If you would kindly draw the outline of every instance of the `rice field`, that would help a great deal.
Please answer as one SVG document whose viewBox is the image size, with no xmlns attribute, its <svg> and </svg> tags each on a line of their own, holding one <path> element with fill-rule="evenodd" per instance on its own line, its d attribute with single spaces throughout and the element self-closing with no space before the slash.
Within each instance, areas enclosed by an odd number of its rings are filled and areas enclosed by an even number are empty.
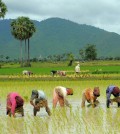
<svg viewBox="0 0 120 134">
<path fill-rule="evenodd" d="M 31 62 L 31 66 L 33 67 L 20 67 L 20 64 L 16 63 L 11 63 L 13 62 L 8 63 L 0 62 L 1 67 L 0 70 L 0 75 L 21 75 L 23 70 L 28 70 L 33 72 L 33 74 L 38 75 L 50 75 L 50 71 L 53 70 L 63 70 L 67 72 L 67 75 L 72 74 L 74 74 L 74 69 L 78 62 L 74 61 L 72 66 L 68 66 L 69 61 L 61 61 L 57 62 Z M 120 64 L 119 60 L 107 61 L 100 61 L 96 60 L 98 61 L 91 61 L 79 62 L 80 66 L 81 73 L 83 72 L 87 72 L 91 74 L 120 74 Z"/>
<path fill-rule="evenodd" d="M 108 110 L 106 107 L 106 96 L 105 91 L 108 85 L 112 85 L 110 84 L 116 85 L 120 87 L 120 80 L 83 80 L 79 81 L 0 81 L 0 100 L 1 104 L 0 109 L 0 133 L 3 134 L 81 134 L 79 133 L 86 134 L 119 134 L 120 130 L 120 120 L 119 116 L 120 110 L 117 106 L 118 105 L 114 104 Z M 5 111 L 6 103 L 6 97 L 8 93 L 14 91 L 18 92 L 24 99 L 25 101 L 24 109 L 25 111 L 25 117 L 22 118 L 18 116 L 19 117 L 14 118 L 6 116 L 6 109 Z M 38 113 L 36 117 L 34 117 L 32 112 L 33 108 L 32 107 L 29 103 L 29 99 L 31 95 L 31 91 L 34 89 L 38 89 L 38 90 L 42 89 L 45 92 L 48 99 L 48 103 L 52 113 L 53 114 L 49 117 L 45 111 L 44 108 Z M 74 89 L 74 95 L 72 96 L 68 96 L 67 98 L 70 103 L 71 103 L 72 107 L 70 108 L 64 107 L 66 108 L 61 108 L 60 109 L 59 104 L 56 109 L 52 109 L 52 99 L 53 91 L 54 87 L 59 85 L 67 87 L 70 87 Z M 80 107 L 82 92 L 85 88 L 89 87 L 93 88 L 95 86 L 99 86 L 101 91 L 101 95 L 99 99 L 100 103 L 99 107 L 94 108 L 88 107 L 86 102 L 86 108 L 82 109 Z"/>
</svg>

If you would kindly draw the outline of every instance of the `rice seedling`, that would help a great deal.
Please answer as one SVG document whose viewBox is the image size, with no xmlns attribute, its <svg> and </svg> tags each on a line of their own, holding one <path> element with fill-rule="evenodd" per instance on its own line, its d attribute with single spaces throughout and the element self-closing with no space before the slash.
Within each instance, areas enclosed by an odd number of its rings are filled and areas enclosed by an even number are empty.
<svg viewBox="0 0 120 134">
<path fill-rule="evenodd" d="M 17 134 L 41 134 L 39 133 L 48 134 L 74 134 L 72 133 L 79 134 L 79 133 L 86 134 L 102 134 L 100 133 L 109 134 L 116 133 L 116 134 L 120 132 L 120 120 L 119 116 L 120 110 L 117 106 L 116 104 L 112 106 L 108 110 L 106 107 L 106 96 L 105 91 L 107 87 L 107 86 L 112 84 L 115 85 L 120 86 L 120 80 L 88 80 L 90 81 L 84 80 L 86 81 L 1 81 L 0 83 L 1 103 L 0 110 L 1 108 L 0 119 L 0 132 L 6 134 L 10 133 Z M 5 115 L 5 107 L 6 97 L 8 93 L 14 91 L 15 91 L 19 93 L 25 100 L 24 111 L 25 109 L 25 117 L 21 118 L 19 117 L 15 118 L 11 118 Z M 32 89 L 41 89 L 46 93 L 52 114 L 50 117 L 45 112 L 40 111 L 36 117 L 34 117 L 32 112 L 33 108 L 29 103 L 29 99 L 31 94 Z M 60 109 L 59 104 L 56 109 L 52 109 L 52 99 L 53 91 L 54 87 L 59 85 L 67 87 L 72 87 L 74 90 L 74 95 L 72 96 L 67 97 L 68 101 L 71 103 L 72 107 L 70 108 L 64 107 L 66 108 L 61 108 Z M 99 99 L 101 105 L 95 108 L 87 107 L 83 109 L 82 110 L 80 106 L 82 93 L 85 88 L 89 87 L 93 88 L 95 86 L 99 86 L 101 91 L 101 95 Z"/>
</svg>

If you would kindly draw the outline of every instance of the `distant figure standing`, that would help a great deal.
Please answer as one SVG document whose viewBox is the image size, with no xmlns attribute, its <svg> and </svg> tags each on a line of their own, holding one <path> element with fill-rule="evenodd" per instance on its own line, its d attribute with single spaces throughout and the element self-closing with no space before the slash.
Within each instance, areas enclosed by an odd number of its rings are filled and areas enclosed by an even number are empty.
<svg viewBox="0 0 120 134">
<path fill-rule="evenodd" d="M 76 74 L 80 73 L 80 65 L 79 63 L 76 67 L 75 65 L 75 72 Z"/>
</svg>

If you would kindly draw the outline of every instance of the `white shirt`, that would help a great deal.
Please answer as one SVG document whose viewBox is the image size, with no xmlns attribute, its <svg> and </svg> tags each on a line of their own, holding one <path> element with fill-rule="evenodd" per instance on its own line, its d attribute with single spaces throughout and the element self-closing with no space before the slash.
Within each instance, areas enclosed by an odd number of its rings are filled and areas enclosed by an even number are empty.
<svg viewBox="0 0 120 134">
<path fill-rule="evenodd" d="M 79 63 L 75 68 L 75 72 L 80 72 L 80 68 Z"/>
<path fill-rule="evenodd" d="M 62 94 L 64 98 L 67 96 L 67 92 L 66 88 L 61 86 L 58 86 L 54 89 L 56 89 Z"/>
<path fill-rule="evenodd" d="M 41 90 L 38 90 L 38 98 L 46 99 L 45 93 Z"/>
</svg>

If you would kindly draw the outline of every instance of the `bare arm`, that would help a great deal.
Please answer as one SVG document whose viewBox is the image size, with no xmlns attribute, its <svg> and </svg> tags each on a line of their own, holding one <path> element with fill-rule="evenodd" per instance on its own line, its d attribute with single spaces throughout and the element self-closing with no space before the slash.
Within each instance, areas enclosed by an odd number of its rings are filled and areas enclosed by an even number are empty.
<svg viewBox="0 0 120 134">
<path fill-rule="evenodd" d="M 67 99 L 65 97 L 64 99 L 64 104 L 69 107 L 71 106 Z"/>
<path fill-rule="evenodd" d="M 30 104 L 34 107 L 35 107 L 35 103 L 34 105 L 33 100 L 30 100 Z"/>
</svg>

